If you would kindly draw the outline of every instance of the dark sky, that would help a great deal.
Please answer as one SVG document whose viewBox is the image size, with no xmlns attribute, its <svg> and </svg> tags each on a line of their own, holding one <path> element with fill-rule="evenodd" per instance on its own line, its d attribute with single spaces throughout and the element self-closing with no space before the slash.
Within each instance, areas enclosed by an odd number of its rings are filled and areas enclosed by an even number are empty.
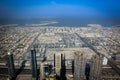
<svg viewBox="0 0 120 80">
<path fill-rule="evenodd" d="M 91 17 L 97 17 L 114 18 L 120 18 L 120 0 L 0 0 L 0 18 L 31 18 L 48 17 Z"/>
</svg>

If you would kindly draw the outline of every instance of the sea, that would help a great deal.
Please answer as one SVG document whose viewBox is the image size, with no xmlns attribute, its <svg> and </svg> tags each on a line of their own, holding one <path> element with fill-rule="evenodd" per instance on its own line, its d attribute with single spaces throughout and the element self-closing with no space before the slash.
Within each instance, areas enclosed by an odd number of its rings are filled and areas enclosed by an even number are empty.
<svg viewBox="0 0 120 80">
<path fill-rule="evenodd" d="M 120 25 L 120 19 L 115 19 L 101 18 L 62 18 L 64 17 L 60 18 L 54 18 L 48 17 L 50 18 L 22 18 L 14 19 L 16 18 L 12 19 L 13 18 L 0 19 L 0 25 L 9 24 L 14 24 L 23 25 L 23 26 L 27 24 L 40 24 L 42 26 L 49 26 L 64 27 L 87 27 L 88 24 L 97 24 L 101 25 L 105 27 L 110 27 Z"/>
</svg>

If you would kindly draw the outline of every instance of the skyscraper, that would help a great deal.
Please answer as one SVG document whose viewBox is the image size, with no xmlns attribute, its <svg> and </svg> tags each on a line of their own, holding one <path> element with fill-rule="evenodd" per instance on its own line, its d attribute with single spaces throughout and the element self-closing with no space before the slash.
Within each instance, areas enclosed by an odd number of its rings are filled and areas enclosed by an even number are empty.
<svg viewBox="0 0 120 80">
<path fill-rule="evenodd" d="M 91 59 L 90 66 L 91 67 L 90 70 L 90 80 L 101 80 L 101 77 L 102 65 L 103 58 L 102 55 L 93 55 Z"/>
<path fill-rule="evenodd" d="M 15 77 L 15 70 L 14 66 L 13 53 L 12 55 L 9 51 L 8 54 L 8 68 L 9 76 L 10 80 L 14 79 Z"/>
<path fill-rule="evenodd" d="M 75 52 L 74 57 L 74 80 L 100 80 L 101 76 L 102 62 L 102 57 L 101 56 L 96 54 L 95 52 L 88 48 L 83 48 L 79 51 Z"/>
<path fill-rule="evenodd" d="M 60 76 L 61 64 L 61 53 L 60 55 L 59 53 L 55 55 L 55 71 L 57 76 Z"/>
<path fill-rule="evenodd" d="M 42 62 L 40 65 L 40 80 L 43 80 L 45 78 L 44 69 L 44 64 Z"/>
<path fill-rule="evenodd" d="M 81 80 L 79 79 L 84 80 L 85 78 L 85 73 L 84 75 L 85 71 L 86 59 L 84 55 L 82 54 L 84 53 L 76 52 L 74 58 L 74 80 Z"/>
</svg>

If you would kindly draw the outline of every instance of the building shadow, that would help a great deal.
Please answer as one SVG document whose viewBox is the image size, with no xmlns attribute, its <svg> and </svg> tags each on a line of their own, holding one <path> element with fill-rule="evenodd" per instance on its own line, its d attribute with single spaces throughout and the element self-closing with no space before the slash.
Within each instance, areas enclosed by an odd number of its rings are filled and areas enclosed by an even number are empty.
<svg viewBox="0 0 120 80">
<path fill-rule="evenodd" d="M 89 75 L 90 77 L 89 73 L 90 75 L 90 64 L 86 63 L 85 72 L 86 80 L 89 80 Z"/>
<path fill-rule="evenodd" d="M 74 74 L 74 60 L 72 60 L 72 74 Z"/>
<path fill-rule="evenodd" d="M 20 67 L 21 68 L 16 71 L 16 75 L 20 74 L 23 70 L 25 66 L 26 61 L 23 61 Z"/>
<path fill-rule="evenodd" d="M 60 75 L 61 79 L 62 80 L 66 80 L 66 70 L 65 59 L 65 54 L 63 58 L 63 55 L 61 55 L 61 72 L 60 70 L 61 77 Z"/>
</svg>

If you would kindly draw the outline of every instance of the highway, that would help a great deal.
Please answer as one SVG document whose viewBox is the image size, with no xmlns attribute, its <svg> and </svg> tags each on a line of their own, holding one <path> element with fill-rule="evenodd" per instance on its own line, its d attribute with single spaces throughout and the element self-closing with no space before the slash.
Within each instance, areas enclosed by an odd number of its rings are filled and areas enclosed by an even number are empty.
<svg viewBox="0 0 120 80">
<path fill-rule="evenodd" d="M 23 54 L 23 59 L 25 60 L 29 60 L 27 58 L 29 55 L 31 49 L 34 48 L 34 45 L 37 39 L 40 34 L 40 33 L 36 35 L 33 41 L 30 45 L 26 52 L 26 53 Z"/>
</svg>

